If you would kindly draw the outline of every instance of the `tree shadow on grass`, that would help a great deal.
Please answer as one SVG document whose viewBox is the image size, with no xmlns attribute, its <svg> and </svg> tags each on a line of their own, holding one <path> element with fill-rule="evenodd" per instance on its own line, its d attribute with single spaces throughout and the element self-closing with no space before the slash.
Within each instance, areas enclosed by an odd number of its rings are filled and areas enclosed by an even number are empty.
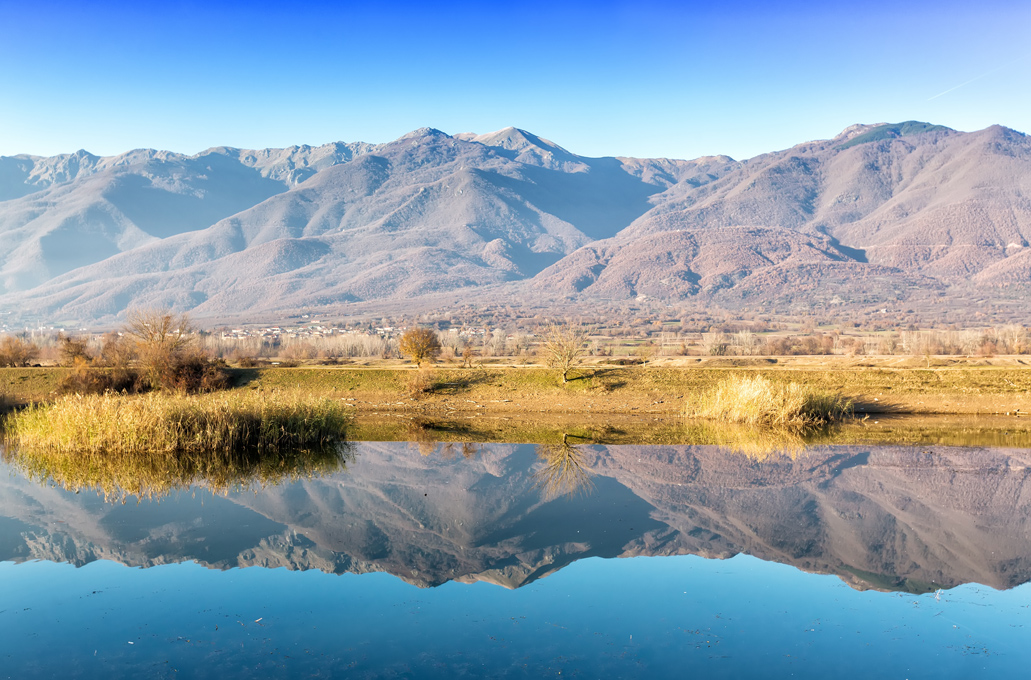
<svg viewBox="0 0 1031 680">
<path fill-rule="evenodd" d="M 428 391 L 435 394 L 454 395 L 470 391 L 473 387 L 484 384 L 492 380 L 493 376 L 484 371 L 477 371 L 466 376 L 464 375 L 457 379 L 452 378 L 446 381 L 440 380 L 434 381 Z"/>
</svg>

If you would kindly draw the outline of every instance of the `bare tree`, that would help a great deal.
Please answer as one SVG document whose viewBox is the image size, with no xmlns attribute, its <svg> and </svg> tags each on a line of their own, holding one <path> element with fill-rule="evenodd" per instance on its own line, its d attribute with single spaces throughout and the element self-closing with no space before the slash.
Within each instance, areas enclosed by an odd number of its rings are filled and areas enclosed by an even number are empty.
<svg viewBox="0 0 1031 680">
<path fill-rule="evenodd" d="M 546 363 L 549 367 L 561 370 L 563 384 L 568 383 L 568 373 L 574 367 L 581 364 L 588 351 L 589 330 L 580 324 L 571 324 L 561 325 L 552 324 L 543 331 L 543 339 L 540 349 Z"/>
<path fill-rule="evenodd" d="M 194 329 L 186 313 L 176 314 L 168 310 L 147 310 L 135 309 L 128 312 L 126 325 L 122 331 L 134 341 L 137 357 L 152 387 L 157 388 L 161 383 L 161 374 L 173 364 L 178 363 L 193 341 Z"/>
<path fill-rule="evenodd" d="M 135 309 L 128 312 L 124 332 L 135 340 L 140 347 L 159 348 L 170 354 L 183 350 L 190 344 L 194 330 L 187 313 L 175 314 L 169 310 L 145 310 Z"/>
<path fill-rule="evenodd" d="M 398 347 L 401 352 L 406 355 L 420 367 L 424 361 L 431 361 L 441 352 L 441 346 L 435 331 L 425 328 L 409 328 L 400 338 Z"/>
<path fill-rule="evenodd" d="M 13 336 L 5 336 L 0 343 L 0 366 L 11 367 L 17 367 L 26 366 L 36 359 L 39 353 L 39 349 L 35 344 Z"/>
</svg>

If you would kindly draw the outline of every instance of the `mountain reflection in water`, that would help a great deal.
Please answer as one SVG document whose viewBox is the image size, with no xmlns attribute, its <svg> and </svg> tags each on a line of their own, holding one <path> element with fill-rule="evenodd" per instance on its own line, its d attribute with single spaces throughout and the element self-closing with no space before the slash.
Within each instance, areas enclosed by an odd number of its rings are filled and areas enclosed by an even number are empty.
<svg viewBox="0 0 1031 680">
<path fill-rule="evenodd" d="M 417 586 L 434 586 L 450 581 L 487 581 L 515 589 L 583 558 L 691 554 L 720 559 L 743 553 L 810 571 L 835 574 L 854 587 L 925 592 L 973 581 L 1003 589 L 1031 580 L 1031 493 L 1028 450 L 897 446 L 821 446 L 790 455 L 748 456 L 715 446 L 581 446 L 568 441 L 553 445 L 464 444 L 353 443 L 345 470 L 244 490 L 194 488 L 125 504 L 106 502 L 102 494 L 76 493 L 26 478 L 10 463 L 0 476 L 0 561 L 48 560 L 82 565 L 101 558 L 139 567 L 192 560 L 214 568 L 261 566 L 339 573 L 385 571 Z"/>
</svg>

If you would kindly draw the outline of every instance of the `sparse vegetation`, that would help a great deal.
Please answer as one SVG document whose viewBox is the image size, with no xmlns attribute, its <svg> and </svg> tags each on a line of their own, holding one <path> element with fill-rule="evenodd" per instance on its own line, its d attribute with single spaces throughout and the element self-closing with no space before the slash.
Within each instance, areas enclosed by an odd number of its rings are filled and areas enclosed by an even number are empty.
<svg viewBox="0 0 1031 680">
<path fill-rule="evenodd" d="M 416 398 L 424 394 L 432 392 L 436 384 L 437 373 L 428 367 L 423 367 L 414 372 L 409 376 L 408 383 L 408 387 L 409 395 Z"/>
<path fill-rule="evenodd" d="M 808 427 L 821 425 L 840 420 L 852 412 L 852 401 L 829 392 L 793 382 L 775 383 L 762 376 L 746 376 L 737 375 L 727 377 L 688 406 L 688 415 L 724 422 L 764 426 L 797 427 Z"/>
</svg>

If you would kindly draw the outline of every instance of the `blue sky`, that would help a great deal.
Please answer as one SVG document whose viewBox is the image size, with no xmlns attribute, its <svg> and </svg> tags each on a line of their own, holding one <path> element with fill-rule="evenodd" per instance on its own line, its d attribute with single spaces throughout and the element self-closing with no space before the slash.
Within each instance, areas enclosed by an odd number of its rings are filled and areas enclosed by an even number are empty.
<svg viewBox="0 0 1031 680">
<path fill-rule="evenodd" d="M 1023 2 L 807 2 L 529 2 L 495 3 L 309 2 L 298 8 L 263 2 L 182 2 L 148 3 L 0 1 L 0 154 L 55 154 L 83 148 L 104 156 L 143 146 L 193 153 L 218 144 L 252 148 L 346 141 L 386 142 L 418 127 L 431 126 L 450 132 L 485 132 L 512 125 L 533 131 L 583 155 L 696 157 L 720 152 L 742 159 L 812 139 L 831 137 L 849 124 L 918 119 L 969 131 L 997 123 L 1031 133 L 1031 3 Z"/>
</svg>

